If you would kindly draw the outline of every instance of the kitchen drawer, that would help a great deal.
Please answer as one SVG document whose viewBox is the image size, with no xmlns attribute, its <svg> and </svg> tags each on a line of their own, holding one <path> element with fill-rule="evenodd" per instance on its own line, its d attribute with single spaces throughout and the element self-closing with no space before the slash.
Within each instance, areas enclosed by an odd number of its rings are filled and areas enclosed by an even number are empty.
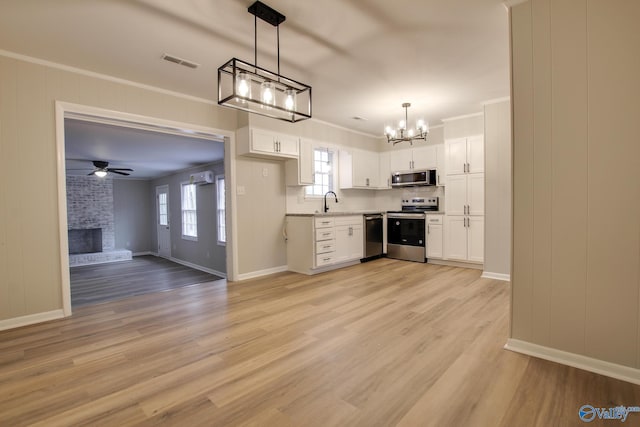
<svg viewBox="0 0 640 427">
<path fill-rule="evenodd" d="M 321 254 L 333 252 L 335 249 L 335 242 L 332 240 L 325 240 L 327 241 L 322 241 L 316 242 L 316 254 Z"/>
<path fill-rule="evenodd" d="M 443 223 L 443 215 L 426 215 L 426 222 L 427 224 L 438 225 L 442 225 Z"/>
<path fill-rule="evenodd" d="M 334 218 L 330 217 L 319 217 L 321 218 L 316 217 L 315 220 L 315 228 L 317 229 L 322 228 L 333 227 L 334 225 Z"/>
<path fill-rule="evenodd" d="M 332 264 L 334 261 L 334 255 L 331 253 L 327 254 L 320 254 L 316 256 L 316 267 L 321 267 L 323 266 Z"/>
<path fill-rule="evenodd" d="M 316 241 L 333 240 L 335 236 L 335 233 L 333 228 L 321 228 L 316 230 L 315 239 Z"/>
<path fill-rule="evenodd" d="M 352 216 L 354 215 L 351 215 L 347 216 L 340 216 L 335 218 L 334 222 L 336 226 L 341 226 L 362 225 L 363 223 L 363 217 L 362 215 Z"/>
</svg>

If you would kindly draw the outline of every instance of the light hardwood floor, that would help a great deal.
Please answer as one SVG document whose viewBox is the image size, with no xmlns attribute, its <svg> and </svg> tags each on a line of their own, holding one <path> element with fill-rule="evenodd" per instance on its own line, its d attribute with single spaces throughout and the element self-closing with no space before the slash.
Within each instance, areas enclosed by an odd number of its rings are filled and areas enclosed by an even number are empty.
<svg viewBox="0 0 640 427">
<path fill-rule="evenodd" d="M 72 318 L 0 333 L 0 426 L 137 425 L 220 426 L 243 425 L 284 426 L 579 426 L 578 408 L 584 404 L 597 406 L 640 405 L 640 386 L 502 350 L 508 334 L 509 283 L 479 278 L 481 271 L 382 259 L 313 277 L 287 273 L 230 284 L 200 285 L 77 309 Z M 630 414 L 626 424 L 640 423 L 640 414 Z"/>
</svg>

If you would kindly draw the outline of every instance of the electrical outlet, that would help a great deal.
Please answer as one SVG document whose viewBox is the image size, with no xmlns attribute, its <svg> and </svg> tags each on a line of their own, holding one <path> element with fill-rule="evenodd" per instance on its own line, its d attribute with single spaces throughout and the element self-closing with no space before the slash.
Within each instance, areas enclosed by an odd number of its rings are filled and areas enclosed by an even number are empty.
<svg viewBox="0 0 640 427">
<path fill-rule="evenodd" d="M 244 195 L 246 194 L 245 187 L 240 185 L 238 185 L 237 188 L 237 195 Z"/>
<path fill-rule="evenodd" d="M 262 170 L 262 176 L 264 177 L 268 177 L 268 168 L 264 167 Z"/>
</svg>

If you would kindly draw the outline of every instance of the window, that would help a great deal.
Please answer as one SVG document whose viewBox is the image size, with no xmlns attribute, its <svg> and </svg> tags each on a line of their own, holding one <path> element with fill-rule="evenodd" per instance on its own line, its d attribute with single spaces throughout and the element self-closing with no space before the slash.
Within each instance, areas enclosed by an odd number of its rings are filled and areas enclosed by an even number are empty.
<svg viewBox="0 0 640 427">
<path fill-rule="evenodd" d="M 333 173 L 332 169 L 333 157 L 333 153 L 327 148 L 314 148 L 314 185 L 308 186 L 306 188 L 306 196 L 323 196 L 328 191 L 333 191 Z"/>
<path fill-rule="evenodd" d="M 181 187 L 182 203 L 181 202 L 182 216 L 182 238 L 189 240 L 197 240 L 197 217 L 196 194 L 196 184 L 183 183 Z"/>
<path fill-rule="evenodd" d="M 226 224 L 225 201 L 225 180 L 224 176 L 217 176 L 216 179 L 217 201 L 217 226 L 218 244 L 224 245 L 226 241 Z"/>
<path fill-rule="evenodd" d="M 166 226 L 168 225 L 168 219 L 167 196 L 167 192 L 161 192 L 158 196 L 158 217 L 159 225 Z"/>
</svg>

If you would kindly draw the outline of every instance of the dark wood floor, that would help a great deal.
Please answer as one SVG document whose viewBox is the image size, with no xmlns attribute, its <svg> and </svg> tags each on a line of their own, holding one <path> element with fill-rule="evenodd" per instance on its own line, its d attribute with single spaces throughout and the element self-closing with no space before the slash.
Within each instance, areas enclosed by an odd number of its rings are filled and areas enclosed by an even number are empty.
<svg viewBox="0 0 640 427">
<path fill-rule="evenodd" d="M 191 268 L 160 257 L 150 256 L 139 256 L 130 261 L 125 261 L 76 267 L 70 269 L 72 307 L 101 303 L 144 294 L 169 290 L 195 284 L 214 281 L 223 279 L 221 277 Z"/>
<path fill-rule="evenodd" d="M 584 403 L 602 407 L 640 405 L 640 386 L 503 350 L 508 333 L 509 283 L 480 278 L 481 271 L 384 259 L 310 277 L 288 272 L 226 285 L 223 281 L 149 294 L 77 309 L 73 317 L 0 333 L 0 426 L 154 426 L 160 424 L 180 426 L 473 426 L 583 426 L 577 411 Z M 624 425 L 639 425 L 640 414 L 631 413 Z M 598 419 L 589 425 L 619 425 L 619 420 L 597 423 Z"/>
</svg>

